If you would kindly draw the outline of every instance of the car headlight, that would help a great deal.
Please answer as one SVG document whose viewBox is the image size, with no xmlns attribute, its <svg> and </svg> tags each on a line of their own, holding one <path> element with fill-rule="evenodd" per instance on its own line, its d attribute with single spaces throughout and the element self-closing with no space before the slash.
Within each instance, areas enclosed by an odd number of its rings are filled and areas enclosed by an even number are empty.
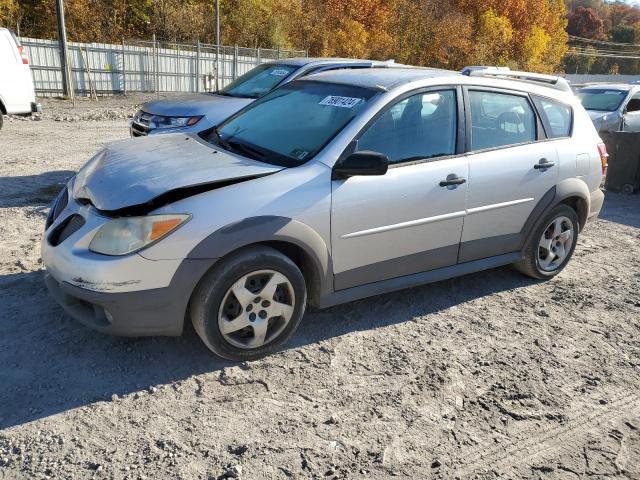
<svg viewBox="0 0 640 480">
<path fill-rule="evenodd" d="M 167 116 L 153 115 L 149 121 L 150 128 L 154 129 L 163 129 L 172 128 L 187 127 L 192 126 L 198 123 L 203 116 L 177 117 Z"/>
<path fill-rule="evenodd" d="M 124 217 L 111 220 L 104 224 L 96 233 L 90 243 L 89 249 L 94 252 L 107 255 L 119 256 L 128 254 L 144 248 L 168 235 L 191 218 L 189 214 L 161 214 L 136 217 Z"/>
</svg>

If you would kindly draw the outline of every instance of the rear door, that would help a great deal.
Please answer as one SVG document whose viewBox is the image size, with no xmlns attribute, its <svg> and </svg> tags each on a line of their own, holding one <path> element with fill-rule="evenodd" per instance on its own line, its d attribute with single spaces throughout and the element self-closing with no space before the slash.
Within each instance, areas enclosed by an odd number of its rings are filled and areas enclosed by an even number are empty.
<svg viewBox="0 0 640 480">
<path fill-rule="evenodd" d="M 466 202 L 468 165 L 458 127 L 463 118 L 459 92 L 454 87 L 413 93 L 395 102 L 381 112 L 357 139 L 357 151 L 374 151 L 386 154 L 390 160 L 389 172 L 381 176 L 362 176 L 332 181 L 331 239 L 335 290 L 343 289 L 456 264 Z"/>
<path fill-rule="evenodd" d="M 521 232 L 527 219 L 539 201 L 557 182 L 559 169 L 556 149 L 552 142 L 545 141 L 544 130 L 531 100 L 527 94 L 517 92 L 469 87 L 465 92 L 468 108 L 467 118 L 469 161 L 469 182 L 467 202 L 467 215 L 464 221 L 459 257 L 460 263 L 516 251 L 521 247 Z"/>
</svg>

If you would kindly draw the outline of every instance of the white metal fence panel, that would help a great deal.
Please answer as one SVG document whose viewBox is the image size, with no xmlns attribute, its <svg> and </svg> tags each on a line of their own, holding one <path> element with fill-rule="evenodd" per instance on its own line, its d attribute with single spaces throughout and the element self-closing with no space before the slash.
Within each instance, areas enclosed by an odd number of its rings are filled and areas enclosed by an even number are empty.
<svg viewBox="0 0 640 480">
<path fill-rule="evenodd" d="M 122 44 L 86 43 L 68 43 L 69 60 L 73 90 L 78 94 L 90 94 L 92 85 L 98 95 L 132 92 L 195 92 L 215 89 L 216 63 L 216 53 L 218 57 L 219 86 L 223 87 L 258 64 L 271 60 L 307 55 L 302 51 L 291 51 L 267 49 L 256 49 L 205 44 L 184 44 L 156 41 L 123 41 Z M 41 96 L 62 94 L 62 79 L 58 41 L 29 38 L 20 39 L 28 54 L 37 94 Z"/>
</svg>

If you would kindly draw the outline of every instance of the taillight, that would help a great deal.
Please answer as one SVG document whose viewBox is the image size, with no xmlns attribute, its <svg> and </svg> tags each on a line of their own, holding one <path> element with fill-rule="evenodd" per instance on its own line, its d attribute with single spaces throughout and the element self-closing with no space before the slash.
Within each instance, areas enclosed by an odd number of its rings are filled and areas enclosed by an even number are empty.
<svg viewBox="0 0 640 480">
<path fill-rule="evenodd" d="M 602 175 L 606 175 L 608 165 L 608 161 L 609 155 L 607 152 L 606 145 L 603 143 L 599 143 L 597 146 L 601 161 Z"/>
<path fill-rule="evenodd" d="M 28 57 L 24 51 L 24 47 L 22 46 L 18 46 L 19 53 L 21 57 L 23 65 L 24 64 L 29 64 L 29 62 Z"/>
</svg>

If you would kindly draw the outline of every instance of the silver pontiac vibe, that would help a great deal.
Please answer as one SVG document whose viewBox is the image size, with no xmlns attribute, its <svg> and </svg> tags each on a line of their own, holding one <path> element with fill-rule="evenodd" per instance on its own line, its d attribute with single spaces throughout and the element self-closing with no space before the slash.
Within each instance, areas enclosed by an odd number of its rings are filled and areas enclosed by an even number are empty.
<svg viewBox="0 0 640 480">
<path fill-rule="evenodd" d="M 50 209 L 42 244 L 47 286 L 53 296 L 71 316 L 101 332 L 124 335 L 180 335 L 187 317 L 209 349 L 226 358 L 247 360 L 276 351 L 294 334 L 308 303 L 320 308 L 507 264 L 532 277 L 544 280 L 558 274 L 571 258 L 581 229 L 599 213 L 604 197 L 599 188 L 606 166 L 607 152 L 585 110 L 562 79 L 519 72 L 473 72 L 468 76 L 449 71 L 399 68 L 330 71 L 312 75 L 277 88 L 202 136 L 174 134 L 115 142 L 96 154 L 64 188 Z"/>
</svg>

